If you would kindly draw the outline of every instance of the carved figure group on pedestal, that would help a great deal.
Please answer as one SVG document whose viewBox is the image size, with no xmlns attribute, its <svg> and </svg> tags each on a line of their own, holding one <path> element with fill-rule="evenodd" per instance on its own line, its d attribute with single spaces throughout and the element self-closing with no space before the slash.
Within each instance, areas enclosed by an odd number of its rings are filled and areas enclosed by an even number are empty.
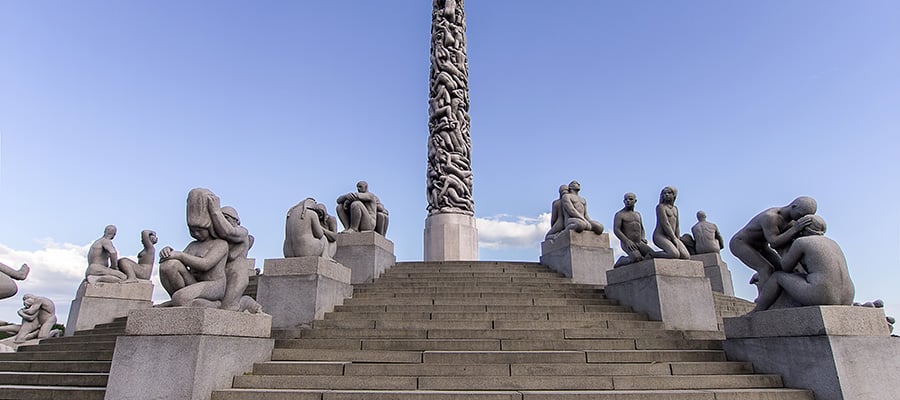
<svg viewBox="0 0 900 400">
<path fill-rule="evenodd" d="M 614 268 L 638 262 L 653 256 L 653 250 L 648 244 L 643 226 L 641 214 L 634 209 L 637 199 L 634 193 L 629 192 L 625 194 L 623 199 L 624 207 L 615 214 L 613 231 L 615 235 L 619 240 L 622 248 L 626 255 L 619 258 L 615 263 Z"/>
<path fill-rule="evenodd" d="M 754 311 L 797 306 L 828 305 L 851 305 L 855 291 L 849 276 L 846 260 L 838 244 L 824 235 L 826 228 L 825 220 L 816 214 L 817 202 L 811 197 L 801 196 L 786 206 L 769 208 L 752 218 L 748 224 L 734 235 L 729 244 L 732 253 L 745 264 L 756 271 L 751 281 L 758 286 L 759 295 L 756 300 L 757 305 Z"/>
<path fill-rule="evenodd" d="M 18 280 L 22 280 L 26 279 L 30 271 L 30 267 L 26 264 L 24 264 L 17 270 L 10 267 L 0 262 L 0 300 L 14 296 L 18 291 L 18 287 L 15 281 Z"/>
<path fill-rule="evenodd" d="M 312 198 L 307 198 L 294 206 L 287 212 L 285 230 L 285 239 L 283 248 L 284 258 L 310 256 L 316 256 L 332 259 L 336 251 L 337 225 L 335 217 L 328 215 L 326 206 Z"/>
<path fill-rule="evenodd" d="M 154 246 L 158 240 L 155 232 L 151 230 L 145 230 L 141 233 L 143 249 L 138 255 L 138 261 L 136 262 L 128 258 L 119 258 L 118 253 L 112 242 L 117 233 L 116 225 L 106 225 L 103 236 L 93 242 L 89 249 L 87 257 L 89 265 L 85 273 L 85 280 L 89 283 L 131 283 L 140 280 L 149 280 L 155 260 L 155 250 Z"/>
<path fill-rule="evenodd" d="M 574 181 L 567 185 L 560 186 L 559 191 L 560 198 L 554 201 L 551 206 L 551 228 L 545 236 L 545 240 L 554 240 L 558 235 L 567 230 L 571 230 L 579 233 L 587 230 L 599 235 L 603 233 L 604 229 L 603 225 L 597 221 L 590 219 L 587 209 L 587 201 L 579 195 L 581 188 L 580 182 Z"/>
<path fill-rule="evenodd" d="M 22 319 L 21 324 L 13 324 L 0 321 L 0 332 L 15 334 L 14 343 L 22 343 L 28 340 L 35 339 L 42 339 L 54 336 L 59 336 L 60 331 L 52 329 L 57 320 L 54 303 L 49 298 L 28 294 L 23 295 L 23 306 L 17 313 Z"/>
<path fill-rule="evenodd" d="M 657 223 L 653 235 L 653 243 L 662 250 L 654 253 L 654 258 L 685 259 L 690 259 L 690 254 L 684 244 L 680 239 L 679 214 L 675 201 L 677 197 L 677 189 L 671 186 L 667 186 L 661 190 L 659 202 L 656 208 Z"/>
<path fill-rule="evenodd" d="M 357 192 L 352 192 L 339 196 L 336 201 L 337 205 L 336 211 L 340 220 L 344 227 L 344 232 L 356 232 L 373 231 L 382 235 L 386 236 L 389 220 L 388 212 L 375 194 L 368 191 L 368 184 L 364 181 L 357 182 Z"/>
<path fill-rule="evenodd" d="M 250 265 L 247 254 L 253 243 L 253 238 L 242 225 L 235 209 L 231 207 L 221 207 L 219 198 L 208 189 L 196 188 L 189 192 L 187 202 L 187 222 L 190 234 L 195 240 L 188 244 L 182 252 L 167 246 L 160 251 L 160 280 L 172 300 L 159 306 L 187 306 L 219 308 L 238 311 L 258 312 L 262 310 L 257 302 L 243 293 L 248 285 Z"/>
</svg>

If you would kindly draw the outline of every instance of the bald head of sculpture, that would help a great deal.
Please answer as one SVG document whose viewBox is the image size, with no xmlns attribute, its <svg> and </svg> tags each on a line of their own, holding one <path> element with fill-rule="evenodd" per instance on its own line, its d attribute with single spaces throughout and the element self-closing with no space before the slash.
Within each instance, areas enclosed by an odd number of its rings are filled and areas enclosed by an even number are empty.
<svg viewBox="0 0 900 400">
<path fill-rule="evenodd" d="M 791 220 L 798 220 L 800 217 L 811 214 L 815 214 L 817 210 L 817 203 L 815 199 L 807 196 L 801 196 L 793 200 L 789 205 Z"/>
</svg>

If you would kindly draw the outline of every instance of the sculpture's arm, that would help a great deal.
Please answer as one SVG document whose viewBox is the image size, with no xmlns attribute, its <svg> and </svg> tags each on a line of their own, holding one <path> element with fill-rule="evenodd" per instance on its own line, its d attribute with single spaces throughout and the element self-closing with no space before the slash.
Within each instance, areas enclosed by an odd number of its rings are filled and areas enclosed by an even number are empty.
<svg viewBox="0 0 900 400">
<path fill-rule="evenodd" d="M 118 267 L 118 253 L 111 240 L 105 240 L 101 243 L 103 248 L 109 256 L 110 268 L 117 269 Z"/>
<path fill-rule="evenodd" d="M 207 253 L 202 257 L 192 255 L 184 252 L 172 251 L 169 257 L 180 260 L 186 267 L 200 271 L 208 271 L 215 267 L 227 256 L 228 248 L 226 241 L 217 241 Z"/>
<path fill-rule="evenodd" d="M 613 230 L 615 235 L 620 241 L 622 243 L 622 247 L 628 250 L 633 250 L 631 249 L 636 248 L 636 244 L 622 231 L 622 227 L 624 218 L 622 217 L 621 212 L 615 214 L 614 219 L 614 226 Z"/>
<path fill-rule="evenodd" d="M 807 216 L 802 217 L 792 226 L 784 232 L 780 233 L 778 232 L 779 228 L 776 219 L 770 216 L 766 216 L 760 223 L 764 236 L 766 240 L 772 248 L 777 248 L 785 246 L 793 240 L 800 231 L 801 231 L 812 222 L 811 218 Z"/>
<path fill-rule="evenodd" d="M 563 218 L 581 218 L 580 214 L 574 204 L 573 200 L 573 196 L 568 194 L 561 197 L 560 202 L 560 206 L 563 213 Z"/>
<path fill-rule="evenodd" d="M 718 228 L 716 226 L 715 229 L 715 237 L 719 245 L 719 248 L 722 249 L 725 247 L 724 240 Z"/>
<path fill-rule="evenodd" d="M 242 243 L 246 240 L 248 233 L 247 229 L 240 226 L 234 226 L 227 219 L 221 210 L 222 209 L 215 204 L 218 202 L 209 201 L 207 204 L 213 227 L 216 233 L 222 238 L 232 243 Z"/>
<path fill-rule="evenodd" d="M 805 251 L 805 246 L 799 243 L 796 243 L 790 247 L 790 249 L 781 257 L 781 269 L 785 272 L 792 273 L 803 258 Z"/>
</svg>

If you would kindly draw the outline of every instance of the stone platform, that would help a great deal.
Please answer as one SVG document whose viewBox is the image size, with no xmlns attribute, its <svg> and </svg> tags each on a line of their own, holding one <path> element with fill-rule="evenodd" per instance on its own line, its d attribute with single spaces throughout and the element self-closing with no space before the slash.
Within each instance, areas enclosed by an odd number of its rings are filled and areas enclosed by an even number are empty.
<svg viewBox="0 0 900 400">
<path fill-rule="evenodd" d="M 97 324 L 111 323 L 114 319 L 126 316 L 130 310 L 152 307 L 152 300 L 153 286 L 151 282 L 141 280 L 133 283 L 90 283 L 83 281 L 77 290 L 75 298 L 71 303 L 66 326 L 65 336 L 71 336 L 77 331 L 93 329 Z"/>
<path fill-rule="evenodd" d="M 396 260 L 394 253 L 394 243 L 377 233 L 369 231 L 370 232 L 343 232 L 337 235 L 336 245 L 337 249 L 333 259 L 338 263 L 350 268 L 352 272 L 350 282 L 354 284 L 372 282 L 388 269 L 395 264 Z"/>
<path fill-rule="evenodd" d="M 269 338 L 271 331 L 271 316 L 264 314 L 253 314 L 206 308 L 177 307 L 136 310 L 129 312 L 125 335 L 117 339 L 105 396 L 106 400 L 207 400 L 213 390 L 230 387 L 233 376 L 249 371 L 254 363 L 269 360 L 275 341 Z"/>
<path fill-rule="evenodd" d="M 734 293 L 733 283 L 731 273 L 727 265 L 722 259 L 720 253 L 709 253 L 703 254 L 692 255 L 691 260 L 703 262 L 704 272 L 710 282 L 712 290 L 733 297 Z"/>
<path fill-rule="evenodd" d="M 293 257 L 295 258 L 269 259 L 264 260 L 264 274 L 258 277 L 257 301 L 262 305 L 264 311 L 272 316 L 272 326 L 276 328 L 294 328 L 309 325 L 313 320 L 322 319 L 325 313 L 333 310 L 336 305 L 343 304 L 344 300 L 352 296 L 351 269 L 330 259 L 319 257 Z"/>
<path fill-rule="evenodd" d="M 450 213 L 439 213 L 427 217 L 425 222 L 424 237 L 424 261 L 449 261 L 478 260 L 478 236 L 475 218 L 469 215 Z"/>
<path fill-rule="evenodd" d="M 613 251 L 610 247 L 608 232 L 598 235 L 589 231 L 578 233 L 566 229 L 553 239 L 542 241 L 541 246 L 541 263 L 566 276 L 572 278 L 573 282 L 585 284 L 596 284 L 603 285 L 607 284 L 607 271 L 612 270 L 614 264 Z"/>
</svg>

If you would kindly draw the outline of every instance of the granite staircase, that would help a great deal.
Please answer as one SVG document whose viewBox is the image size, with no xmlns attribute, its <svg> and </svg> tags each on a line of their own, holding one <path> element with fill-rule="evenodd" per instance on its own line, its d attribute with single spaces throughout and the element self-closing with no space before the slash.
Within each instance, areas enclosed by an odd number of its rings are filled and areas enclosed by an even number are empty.
<svg viewBox="0 0 900 400">
<path fill-rule="evenodd" d="M 780 376 L 755 373 L 751 364 L 727 361 L 721 348 L 722 332 L 672 331 L 606 298 L 601 287 L 577 284 L 535 263 L 464 262 L 420 263 L 398 263 L 373 284 L 356 285 L 353 297 L 307 329 L 275 330 L 276 345 L 270 362 L 256 364 L 251 373 L 233 378 L 233 388 L 214 392 L 212 400 L 326 400 L 349 399 L 386 400 L 492 399 L 543 400 L 594 399 L 813 400 L 810 391 L 784 388 Z"/>
<path fill-rule="evenodd" d="M 116 339 L 119 335 L 124 335 L 127 317 L 115 319 L 112 323 L 98 325 L 94 329 L 79 331 L 68 337 L 50 338 L 42 340 L 36 345 L 28 345 L 20 346 L 15 353 L 0 353 L 0 400 L 103 400 Z M 244 294 L 256 298 L 257 276 L 251 276 L 249 285 Z"/>
</svg>

